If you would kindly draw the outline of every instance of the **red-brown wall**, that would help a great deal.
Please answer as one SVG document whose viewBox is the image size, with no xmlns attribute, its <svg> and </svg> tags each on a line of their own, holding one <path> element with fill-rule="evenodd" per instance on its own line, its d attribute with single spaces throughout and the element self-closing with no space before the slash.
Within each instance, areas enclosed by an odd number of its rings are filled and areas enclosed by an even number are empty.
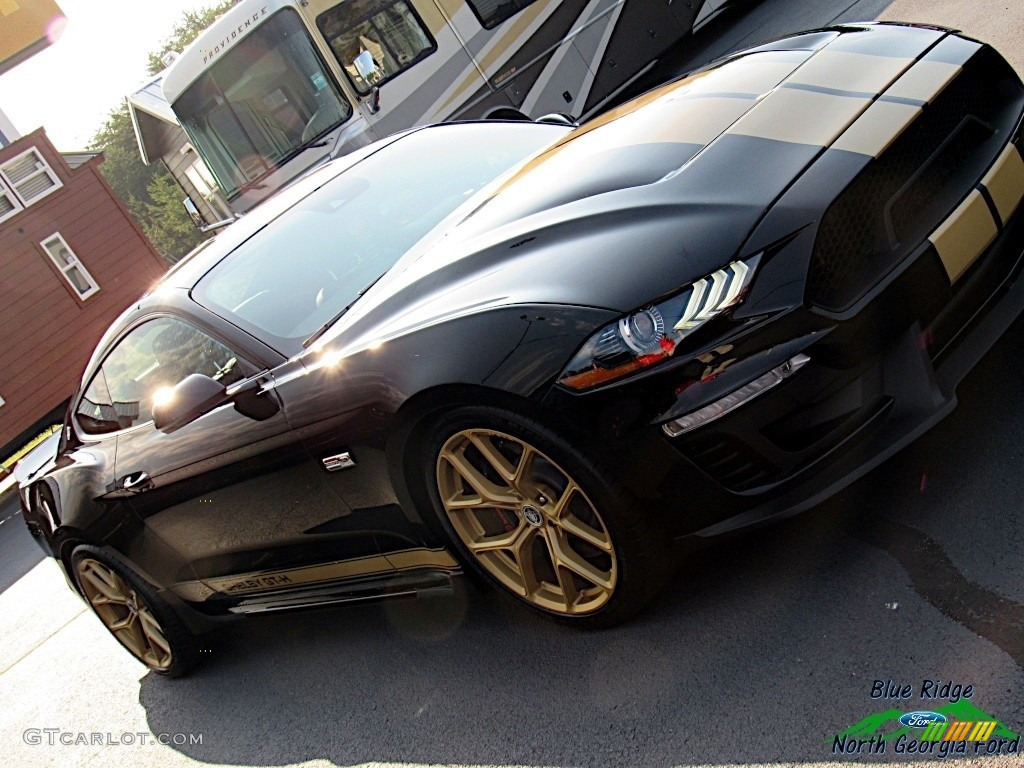
<svg viewBox="0 0 1024 768">
<path fill-rule="evenodd" d="M 90 354 L 107 326 L 128 306 L 161 277 L 168 267 L 99 173 L 100 156 L 72 170 L 40 129 L 0 150 L 0 164 L 34 146 L 58 176 L 64 186 L 0 223 L 0 382 L 0 395 L 6 403 L 0 408 L 0 446 L 6 447 L 22 433 L 75 392 Z M 39 244 L 58 231 L 100 288 L 85 300 L 80 299 Z"/>
</svg>

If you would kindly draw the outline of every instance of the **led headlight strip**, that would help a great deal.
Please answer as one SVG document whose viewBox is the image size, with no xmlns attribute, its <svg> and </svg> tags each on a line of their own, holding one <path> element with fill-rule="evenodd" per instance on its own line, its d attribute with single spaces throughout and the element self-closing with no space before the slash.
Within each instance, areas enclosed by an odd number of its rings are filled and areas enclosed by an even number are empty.
<svg viewBox="0 0 1024 768">
<path fill-rule="evenodd" d="M 642 308 L 600 330 L 590 337 L 563 372 L 558 382 L 574 390 L 585 390 L 617 379 L 660 362 L 673 355 L 681 342 L 706 323 L 742 302 L 751 283 L 761 254 L 745 260 L 738 260 L 696 281 L 680 292 L 657 304 Z"/>
</svg>

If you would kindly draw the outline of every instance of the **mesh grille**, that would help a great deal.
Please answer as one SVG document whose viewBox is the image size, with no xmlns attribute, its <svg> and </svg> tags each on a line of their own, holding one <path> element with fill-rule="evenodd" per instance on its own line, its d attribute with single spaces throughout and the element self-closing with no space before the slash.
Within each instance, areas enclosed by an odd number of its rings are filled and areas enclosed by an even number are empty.
<svg viewBox="0 0 1024 768">
<path fill-rule="evenodd" d="M 924 108 L 921 115 L 883 155 L 871 162 L 827 210 L 819 229 L 808 276 L 807 297 L 811 303 L 834 312 L 846 309 L 866 294 L 930 234 L 977 183 L 1006 140 L 1014 111 L 1006 108 L 1020 87 L 999 56 L 985 49 L 933 103 Z"/>
</svg>

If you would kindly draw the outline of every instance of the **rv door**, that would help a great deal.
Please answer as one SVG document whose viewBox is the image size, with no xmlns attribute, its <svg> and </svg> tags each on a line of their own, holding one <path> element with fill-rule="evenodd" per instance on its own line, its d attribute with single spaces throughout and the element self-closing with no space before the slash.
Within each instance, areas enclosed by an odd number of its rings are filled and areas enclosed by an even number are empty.
<svg viewBox="0 0 1024 768">
<path fill-rule="evenodd" d="M 417 125 L 440 121 L 451 115 L 453 106 L 488 90 L 479 71 L 433 0 L 311 0 L 305 10 L 321 36 L 334 68 L 359 96 L 360 109 L 379 135 L 384 136 Z"/>
</svg>

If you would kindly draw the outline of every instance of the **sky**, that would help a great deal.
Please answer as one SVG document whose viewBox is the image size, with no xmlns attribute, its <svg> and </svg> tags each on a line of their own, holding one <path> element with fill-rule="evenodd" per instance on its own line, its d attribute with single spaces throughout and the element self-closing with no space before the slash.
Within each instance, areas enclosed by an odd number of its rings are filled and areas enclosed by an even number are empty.
<svg viewBox="0 0 1024 768">
<path fill-rule="evenodd" d="M 216 0 L 56 0 L 67 18 L 67 25 L 59 39 L 46 49 L 0 76 L 0 108 L 22 135 L 42 126 L 58 149 L 64 151 L 82 150 L 105 121 L 107 114 L 146 78 L 147 53 L 159 50 L 185 12 L 214 5 Z"/>
</svg>

